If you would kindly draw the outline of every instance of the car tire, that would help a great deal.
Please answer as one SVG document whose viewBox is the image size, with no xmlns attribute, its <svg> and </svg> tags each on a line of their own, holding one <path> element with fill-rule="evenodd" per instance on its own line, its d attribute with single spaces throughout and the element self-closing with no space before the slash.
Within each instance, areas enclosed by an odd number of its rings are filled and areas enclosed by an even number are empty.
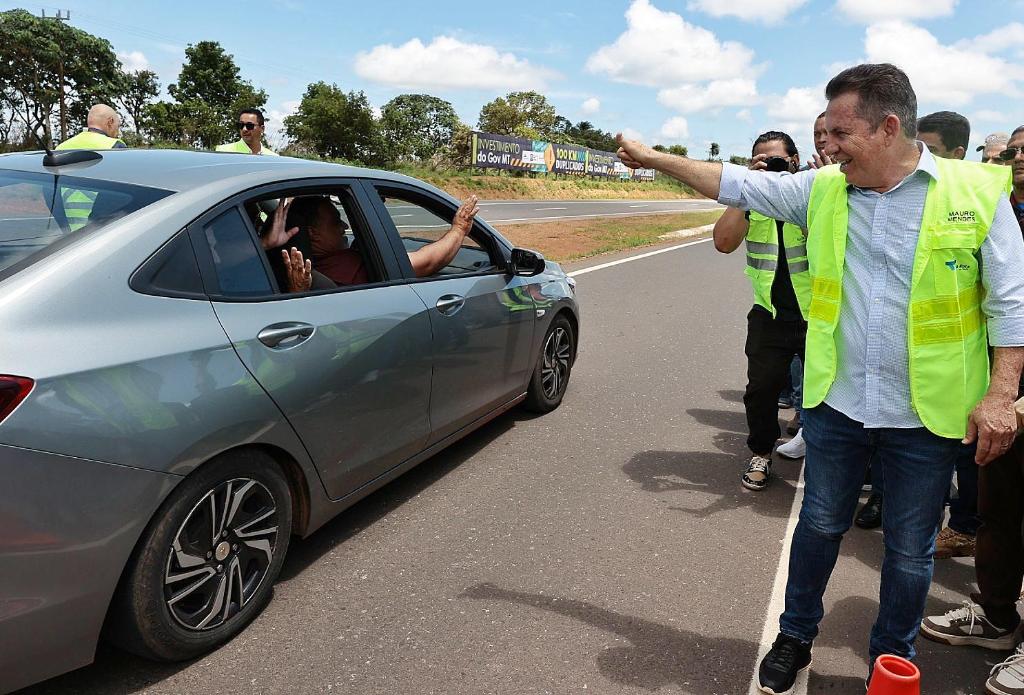
<svg viewBox="0 0 1024 695">
<path fill-rule="evenodd" d="M 576 353 L 575 334 L 569 320 L 563 315 L 558 315 L 552 321 L 545 334 L 529 386 L 524 406 L 528 410 L 539 413 L 548 413 L 560 405 L 567 387 Z"/>
<path fill-rule="evenodd" d="M 115 645 L 138 655 L 160 661 L 181 661 L 207 652 L 237 635 L 268 603 L 289 544 L 292 516 L 291 494 L 284 473 L 269 455 L 257 450 L 237 450 L 219 456 L 188 476 L 165 500 L 140 539 L 118 586 L 105 633 Z"/>
</svg>

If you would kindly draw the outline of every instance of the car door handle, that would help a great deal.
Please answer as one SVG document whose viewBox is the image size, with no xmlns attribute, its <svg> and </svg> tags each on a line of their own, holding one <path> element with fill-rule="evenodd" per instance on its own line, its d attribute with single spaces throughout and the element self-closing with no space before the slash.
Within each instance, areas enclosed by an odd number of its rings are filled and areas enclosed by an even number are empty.
<svg viewBox="0 0 1024 695">
<path fill-rule="evenodd" d="M 270 325 L 261 330 L 257 336 L 258 340 L 268 347 L 279 349 L 285 349 L 293 347 L 303 342 L 313 335 L 315 331 L 315 325 L 299 322 L 284 322 Z"/>
<path fill-rule="evenodd" d="M 459 295 L 450 294 L 439 297 L 435 305 L 439 312 L 447 316 L 451 316 L 458 312 L 465 304 L 465 297 Z"/>
</svg>

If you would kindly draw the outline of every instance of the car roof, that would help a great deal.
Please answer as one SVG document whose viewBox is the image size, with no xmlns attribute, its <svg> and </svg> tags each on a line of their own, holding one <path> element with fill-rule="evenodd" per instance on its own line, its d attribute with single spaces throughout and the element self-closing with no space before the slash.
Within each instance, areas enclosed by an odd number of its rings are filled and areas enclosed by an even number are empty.
<svg viewBox="0 0 1024 695">
<path fill-rule="evenodd" d="M 372 178 L 409 183 L 437 190 L 421 181 L 392 172 L 286 157 L 160 149 L 118 149 L 99 151 L 103 159 L 57 167 L 43 167 L 43 151 L 11 153 L 0 155 L 0 169 L 83 177 L 144 186 L 177 192 L 186 191 L 235 177 L 243 179 L 248 186 L 288 179 L 332 177 Z"/>
</svg>

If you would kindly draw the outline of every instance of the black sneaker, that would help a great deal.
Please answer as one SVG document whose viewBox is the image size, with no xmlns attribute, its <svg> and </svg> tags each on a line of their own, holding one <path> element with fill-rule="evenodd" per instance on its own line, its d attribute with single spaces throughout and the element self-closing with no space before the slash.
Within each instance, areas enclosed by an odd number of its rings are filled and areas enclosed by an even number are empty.
<svg viewBox="0 0 1024 695">
<path fill-rule="evenodd" d="M 771 479 L 771 467 L 772 463 L 771 459 L 766 457 L 754 454 L 751 458 L 741 480 L 743 486 L 750 490 L 759 491 L 764 490 L 768 485 Z"/>
<path fill-rule="evenodd" d="M 871 529 L 878 528 L 882 523 L 882 508 L 883 498 L 881 494 L 877 493 L 872 493 L 866 502 L 857 514 L 854 520 L 855 525 L 864 529 Z"/>
<path fill-rule="evenodd" d="M 760 691 L 772 695 L 785 695 L 793 690 L 798 673 L 810 667 L 812 661 L 811 652 L 811 644 L 780 633 L 773 644 L 772 648 L 761 661 L 758 671 L 758 686 Z"/>
</svg>

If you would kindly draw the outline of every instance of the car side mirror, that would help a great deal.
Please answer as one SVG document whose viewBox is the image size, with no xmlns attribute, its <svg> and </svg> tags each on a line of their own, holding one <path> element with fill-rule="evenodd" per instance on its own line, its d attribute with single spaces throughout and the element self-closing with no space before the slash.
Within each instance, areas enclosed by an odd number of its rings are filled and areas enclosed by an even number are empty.
<svg viewBox="0 0 1024 695">
<path fill-rule="evenodd" d="M 544 257 L 539 253 L 531 250 L 519 248 L 514 248 L 511 253 L 511 270 L 515 276 L 532 277 L 544 272 L 546 265 Z"/>
</svg>

